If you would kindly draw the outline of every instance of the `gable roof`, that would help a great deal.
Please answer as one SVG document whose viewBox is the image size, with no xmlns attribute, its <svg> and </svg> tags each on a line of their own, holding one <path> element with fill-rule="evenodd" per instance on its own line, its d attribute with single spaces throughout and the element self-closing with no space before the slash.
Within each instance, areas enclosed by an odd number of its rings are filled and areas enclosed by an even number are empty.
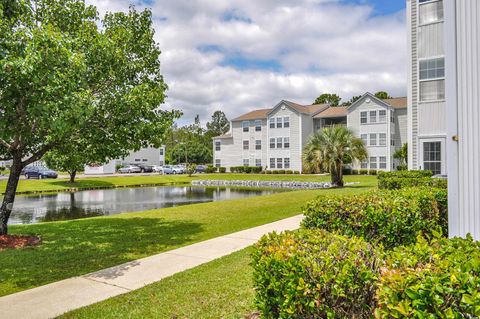
<svg viewBox="0 0 480 319">
<path fill-rule="evenodd" d="M 383 101 L 391 106 L 395 109 L 402 109 L 407 108 L 408 103 L 407 98 L 408 97 L 401 97 L 397 98 L 385 99 Z"/>
<path fill-rule="evenodd" d="M 326 104 L 325 104 L 303 105 L 289 101 L 283 100 L 281 102 L 277 104 L 274 108 L 271 109 L 269 113 L 270 113 L 275 109 L 281 105 L 284 104 L 288 106 L 298 112 L 302 114 L 313 115 L 324 110 L 330 106 Z"/>
<path fill-rule="evenodd" d="M 315 115 L 314 118 L 329 118 L 346 117 L 348 113 L 348 111 L 346 107 L 341 106 L 338 106 L 334 107 L 329 107 Z"/>
<path fill-rule="evenodd" d="M 256 119 L 265 119 L 267 118 L 267 114 L 273 109 L 258 109 L 242 115 L 238 117 L 233 119 L 232 121 L 255 120 Z"/>
</svg>

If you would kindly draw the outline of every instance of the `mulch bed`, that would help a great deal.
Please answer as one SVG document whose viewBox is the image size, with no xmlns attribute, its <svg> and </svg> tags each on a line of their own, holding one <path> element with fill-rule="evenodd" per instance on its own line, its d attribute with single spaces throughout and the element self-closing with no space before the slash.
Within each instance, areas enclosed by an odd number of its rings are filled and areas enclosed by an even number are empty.
<svg viewBox="0 0 480 319">
<path fill-rule="evenodd" d="M 1 235 L 0 238 L 0 251 L 7 249 L 15 249 L 22 248 L 30 246 L 35 246 L 40 244 L 41 242 L 41 238 L 37 236 L 33 236 L 11 235 Z"/>
</svg>

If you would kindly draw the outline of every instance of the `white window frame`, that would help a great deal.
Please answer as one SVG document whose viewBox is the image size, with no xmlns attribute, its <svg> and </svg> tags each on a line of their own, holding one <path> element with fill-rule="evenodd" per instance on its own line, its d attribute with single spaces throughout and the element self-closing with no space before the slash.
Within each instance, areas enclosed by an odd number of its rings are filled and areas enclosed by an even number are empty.
<svg viewBox="0 0 480 319">
<path fill-rule="evenodd" d="M 440 142 L 441 144 L 441 174 L 445 174 L 446 172 L 446 142 L 445 138 L 441 137 L 436 137 L 428 138 L 430 137 L 422 138 L 424 137 L 418 139 L 420 144 L 419 150 L 419 169 L 425 169 L 424 164 L 424 143 L 431 142 Z"/>
<path fill-rule="evenodd" d="M 290 159 L 291 158 L 288 157 L 284 158 L 284 163 L 283 167 L 286 169 L 290 169 Z"/>
<path fill-rule="evenodd" d="M 444 22 L 445 17 L 444 6 L 443 6 L 442 7 L 442 10 L 443 16 L 437 20 L 433 21 L 426 22 L 422 22 L 422 18 L 421 17 L 422 13 L 422 9 L 420 8 L 430 4 L 442 2 L 442 4 L 443 5 L 443 0 L 428 0 L 426 1 L 418 1 L 418 8 L 417 19 L 419 27 L 434 24 L 440 23 Z"/>
<path fill-rule="evenodd" d="M 255 159 L 255 166 L 258 167 L 262 167 L 261 159 Z"/>
<path fill-rule="evenodd" d="M 275 149 L 276 143 L 276 139 L 274 138 L 270 138 L 269 141 L 269 148 L 271 149 Z M 273 140 L 273 144 L 272 142 Z"/>
<path fill-rule="evenodd" d="M 250 122 L 251 121 L 242 121 L 242 131 L 245 132 L 249 132 Z"/>
<path fill-rule="evenodd" d="M 377 110 L 372 110 L 368 112 L 368 116 L 369 124 L 377 124 L 378 122 L 377 116 L 378 114 Z M 374 119 L 373 121 L 371 120 Z M 373 115 L 375 116 L 372 116 Z"/>
<path fill-rule="evenodd" d="M 276 140 L 276 148 L 278 149 L 282 149 L 283 147 L 283 138 L 281 137 L 277 137 Z"/>
<path fill-rule="evenodd" d="M 277 157 L 276 162 L 277 169 L 283 169 L 283 158 L 278 158 Z"/>
<path fill-rule="evenodd" d="M 283 140 L 283 145 L 284 149 L 289 149 L 290 147 L 290 142 L 289 137 L 284 137 Z"/>
<path fill-rule="evenodd" d="M 221 151 L 221 141 L 215 141 L 215 151 Z"/>
<path fill-rule="evenodd" d="M 445 56 L 432 56 L 434 57 L 423 58 L 419 59 L 417 63 L 418 77 L 418 102 L 421 103 L 430 103 L 441 102 L 445 101 L 445 90 L 446 92 L 445 83 Z M 422 62 L 424 62 L 432 60 L 436 60 L 438 59 L 443 59 L 444 61 L 444 76 L 442 77 L 425 78 L 423 79 L 420 78 L 421 71 L 420 66 Z M 443 97 L 439 96 L 441 92 L 437 92 L 437 98 L 433 99 L 430 99 L 422 100 L 422 84 L 424 83 L 428 83 L 430 82 L 443 82 L 443 86 L 444 88 L 443 93 Z"/>
<path fill-rule="evenodd" d="M 370 133 L 369 136 L 369 146 L 376 146 L 374 147 L 378 146 L 378 134 L 376 133 Z"/>
<path fill-rule="evenodd" d="M 276 120 L 276 128 L 283 128 L 283 118 L 281 117 L 277 117 Z"/>
<path fill-rule="evenodd" d="M 368 124 L 368 111 L 361 111 L 360 114 L 360 124 L 363 125 Z M 365 122 L 362 121 L 364 118 Z M 366 116 L 363 116 L 364 115 Z"/>
<path fill-rule="evenodd" d="M 269 160 L 270 164 L 270 168 L 275 169 L 276 167 L 275 162 L 276 164 L 276 158 L 270 158 Z"/>
<path fill-rule="evenodd" d="M 289 128 L 290 126 L 290 118 L 289 116 L 285 116 L 284 118 L 283 116 L 283 127 L 285 128 Z"/>
<path fill-rule="evenodd" d="M 242 144 L 243 146 L 243 150 L 249 150 L 249 145 L 250 147 L 249 140 L 243 140 Z"/>
<path fill-rule="evenodd" d="M 379 110 L 378 113 L 378 123 L 386 123 L 387 121 L 387 110 Z M 384 115 L 381 115 L 381 113 L 384 113 Z"/>
<path fill-rule="evenodd" d="M 243 159 L 243 166 L 246 167 L 250 166 L 250 160 L 248 159 Z"/>
<path fill-rule="evenodd" d="M 269 127 L 270 129 L 275 128 L 275 118 L 271 117 L 269 120 Z"/>
<path fill-rule="evenodd" d="M 255 140 L 255 150 L 260 150 L 262 149 L 261 140 Z"/>
<path fill-rule="evenodd" d="M 378 157 L 370 157 L 369 160 L 369 169 L 375 170 L 378 169 L 377 158 Z"/>
<path fill-rule="evenodd" d="M 361 134 L 360 137 L 362 141 L 363 141 L 365 146 L 368 146 L 369 144 L 368 142 L 369 138 L 368 134 Z"/>
<path fill-rule="evenodd" d="M 387 146 L 387 134 L 385 133 L 379 133 L 378 136 L 378 146 Z"/>
<path fill-rule="evenodd" d="M 262 131 L 262 120 L 255 120 L 255 131 L 257 132 Z"/>
<path fill-rule="evenodd" d="M 215 159 L 215 167 L 221 167 L 221 159 Z"/>
<path fill-rule="evenodd" d="M 387 157 L 385 156 L 380 156 L 378 159 L 378 165 L 379 169 L 386 170 L 387 168 Z"/>
</svg>

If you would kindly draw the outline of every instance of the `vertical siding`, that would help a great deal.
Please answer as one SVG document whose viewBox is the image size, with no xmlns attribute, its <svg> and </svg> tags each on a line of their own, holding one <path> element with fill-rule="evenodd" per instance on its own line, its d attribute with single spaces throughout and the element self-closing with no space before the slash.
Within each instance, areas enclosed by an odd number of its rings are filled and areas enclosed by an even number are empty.
<svg viewBox="0 0 480 319">
<path fill-rule="evenodd" d="M 411 70 L 411 101 L 407 104 L 411 105 L 411 112 L 410 116 L 411 120 L 410 126 L 411 134 L 410 148 L 411 152 L 409 167 L 414 168 L 418 167 L 418 145 L 417 141 L 418 137 L 418 102 L 418 63 L 417 54 L 418 22 L 417 15 L 418 5 L 417 0 L 411 0 L 410 5 L 411 10 L 410 15 L 410 35 L 411 43 L 409 44 L 411 49 L 410 63 L 412 67 Z"/>
<path fill-rule="evenodd" d="M 444 135 L 446 132 L 446 106 L 445 102 L 434 102 L 430 103 L 424 103 L 418 104 L 418 135 L 422 136 L 429 135 Z"/>
<path fill-rule="evenodd" d="M 451 228 L 450 236 L 464 236 L 469 232 L 478 240 L 480 240 L 480 161 L 480 129 L 478 124 L 480 120 L 480 65 L 479 61 L 480 53 L 480 24 L 478 20 L 480 16 L 480 4 L 478 0 L 456 0 L 456 69 L 457 75 L 456 84 L 457 96 L 455 101 L 458 119 L 458 186 L 457 211 L 453 210 L 454 216 L 450 215 L 450 218 L 456 218 L 455 227 Z"/>
<path fill-rule="evenodd" d="M 444 55 L 444 49 L 443 30 L 444 26 L 443 22 L 426 25 L 418 27 L 418 58 L 426 58 L 436 56 L 440 56 Z"/>
</svg>

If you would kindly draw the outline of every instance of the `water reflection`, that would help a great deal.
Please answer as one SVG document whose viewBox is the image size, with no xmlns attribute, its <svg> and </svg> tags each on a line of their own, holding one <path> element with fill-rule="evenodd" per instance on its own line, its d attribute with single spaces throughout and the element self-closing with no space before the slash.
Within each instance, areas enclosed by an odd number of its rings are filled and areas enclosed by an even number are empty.
<svg viewBox="0 0 480 319">
<path fill-rule="evenodd" d="M 78 191 L 73 193 L 44 194 L 31 196 L 17 196 L 9 224 L 24 224 L 51 221 L 66 220 L 116 214 L 123 212 L 130 212 L 207 202 L 271 194 L 280 190 L 258 190 L 231 188 L 197 187 L 185 186 L 187 187 L 158 187 Z"/>
</svg>

